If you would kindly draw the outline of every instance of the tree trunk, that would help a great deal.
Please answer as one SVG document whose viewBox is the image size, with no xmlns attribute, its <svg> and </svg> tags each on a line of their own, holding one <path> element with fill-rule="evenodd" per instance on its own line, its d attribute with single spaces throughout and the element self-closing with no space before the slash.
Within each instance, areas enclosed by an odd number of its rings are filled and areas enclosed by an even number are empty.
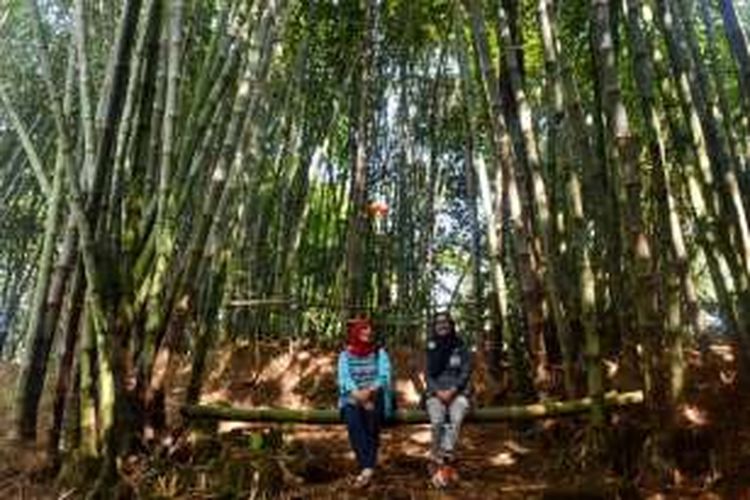
<svg viewBox="0 0 750 500">
<path fill-rule="evenodd" d="M 522 213 L 522 206 L 516 174 L 517 163 L 512 146 L 512 141 L 505 120 L 495 74 L 490 63 L 489 52 L 481 6 L 474 0 L 467 0 L 475 48 L 484 86 L 484 93 L 489 110 L 494 157 L 498 164 L 498 173 L 502 173 L 495 188 L 496 193 L 507 193 L 508 206 L 513 238 L 513 247 L 516 258 L 524 308 L 530 341 L 530 349 L 534 364 L 535 382 L 541 389 L 549 383 L 548 363 L 543 334 L 543 312 L 542 303 L 543 297 L 539 289 L 539 281 L 532 264 L 532 244 L 526 220 L 527 214 Z"/>
<path fill-rule="evenodd" d="M 719 0 L 719 6 L 723 21 L 724 28 L 731 52 L 738 70 L 739 84 L 740 93 L 743 99 L 745 116 L 744 118 L 746 127 L 750 126 L 750 92 L 750 51 L 748 47 L 748 40 L 739 22 L 734 5 L 734 0 Z"/>
<path fill-rule="evenodd" d="M 680 219 L 670 185 L 669 165 L 661 123 L 656 107 L 657 103 L 653 94 L 654 84 L 653 69 L 649 55 L 651 51 L 651 42 L 647 41 L 641 26 L 640 12 L 642 7 L 640 0 L 629 0 L 623 4 L 628 21 L 628 33 L 632 46 L 633 64 L 641 105 L 642 118 L 647 125 L 648 148 L 654 169 L 654 190 L 656 194 L 658 215 L 657 220 L 658 232 L 667 243 L 663 246 L 671 250 L 668 256 L 661 261 L 667 263 L 664 268 L 670 276 L 676 275 L 684 293 L 690 323 L 695 333 L 699 333 L 701 328 L 696 290 L 689 273 L 688 255 L 683 236 Z M 680 298 L 679 289 L 675 291 L 673 279 L 669 278 L 666 288 L 666 347 L 671 354 L 673 368 L 672 387 L 673 403 L 677 400 L 676 394 L 681 392 L 683 381 L 677 379 L 677 375 L 683 371 L 682 365 L 678 366 L 682 359 L 683 337 L 680 315 Z M 660 363 L 653 367 L 651 378 L 665 378 L 664 372 Z"/>
<path fill-rule="evenodd" d="M 373 70 L 374 50 L 374 19 L 377 6 L 374 0 L 364 0 L 364 10 L 362 42 L 360 50 L 360 70 L 357 76 L 356 116 L 353 121 L 352 140 L 352 164 L 349 200 L 349 219 L 346 240 L 346 278 L 345 317 L 365 305 L 366 292 L 364 254 L 365 249 L 364 245 L 367 228 L 368 164 L 369 147 L 368 142 L 368 124 L 370 119 L 371 81 Z"/>
<path fill-rule="evenodd" d="M 30 342 L 19 380 L 16 421 L 16 427 L 19 438 L 25 440 L 32 440 L 36 438 L 37 415 L 39 402 L 45 382 L 47 363 L 55 331 L 54 324 L 51 329 L 45 328 L 45 305 L 49 290 L 52 273 L 52 264 L 54 257 L 54 248 L 61 221 L 61 210 L 64 199 L 63 192 L 63 184 L 65 159 L 58 149 L 50 203 L 46 217 L 44 238 L 32 308 L 29 314 L 29 324 L 26 336 Z"/>
<path fill-rule="evenodd" d="M 623 184 L 617 191 L 625 194 L 624 207 L 625 214 L 624 221 L 629 241 L 626 253 L 629 267 L 634 274 L 634 285 L 630 291 L 635 301 L 636 313 L 636 338 L 644 343 L 645 356 L 647 360 L 659 354 L 653 350 L 661 337 L 656 316 L 654 269 L 650 243 L 641 211 L 641 184 L 637 161 L 638 147 L 630 129 L 628 114 L 623 101 L 618 80 L 611 21 L 609 0 L 592 0 L 592 19 L 594 34 L 594 45 L 600 78 L 602 106 L 607 120 L 608 136 L 615 145 L 612 153 L 615 164 L 622 171 L 618 177 Z M 647 386 L 647 396 L 651 402 L 663 401 L 664 395 L 651 392 Z"/>
<path fill-rule="evenodd" d="M 74 277 L 71 283 L 67 307 L 62 322 L 62 329 L 65 333 L 64 349 L 58 368 L 57 380 L 53 406 L 53 422 L 49 434 L 48 451 L 54 462 L 58 459 L 60 439 L 62 434 L 63 424 L 68 393 L 74 372 L 75 354 L 79 336 L 79 332 L 83 330 L 81 323 L 82 308 L 85 291 L 85 284 L 82 263 L 79 262 L 74 273 Z"/>
<path fill-rule="evenodd" d="M 546 188 L 542 174 L 542 167 L 532 114 L 523 86 L 520 62 L 519 49 L 515 47 L 511 31 L 512 23 L 505 8 L 500 7 L 498 19 L 501 38 L 503 43 L 510 88 L 515 107 L 518 113 L 526 160 L 526 164 L 531 176 L 531 191 L 529 195 L 533 202 L 532 212 L 536 222 L 537 238 L 541 239 L 541 250 L 538 264 L 549 307 L 552 311 L 553 320 L 563 358 L 564 384 L 567 396 L 572 398 L 575 393 L 573 377 L 573 368 L 572 349 L 567 321 L 562 307 L 562 303 L 554 273 L 557 264 L 551 242 L 550 212 Z"/>
</svg>

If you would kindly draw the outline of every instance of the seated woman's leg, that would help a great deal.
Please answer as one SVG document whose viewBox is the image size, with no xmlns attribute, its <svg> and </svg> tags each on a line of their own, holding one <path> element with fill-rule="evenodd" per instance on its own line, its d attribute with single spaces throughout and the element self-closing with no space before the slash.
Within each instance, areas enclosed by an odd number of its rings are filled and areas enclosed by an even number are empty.
<svg viewBox="0 0 750 500">
<path fill-rule="evenodd" d="M 366 468 L 368 462 L 368 448 L 370 445 L 370 440 L 368 436 L 367 422 L 365 410 L 361 406 L 353 404 L 347 404 L 341 410 L 343 418 L 346 424 L 350 443 L 355 455 L 358 465 L 362 468 Z"/>
<path fill-rule="evenodd" d="M 431 458 L 435 460 L 440 460 L 442 456 L 441 444 L 443 440 L 444 428 L 447 412 L 445 404 L 439 399 L 433 396 L 427 399 L 426 404 L 426 408 L 430 419 L 431 429 Z"/>
<path fill-rule="evenodd" d="M 445 431 L 443 437 L 442 449 L 447 456 L 452 457 L 458 438 L 462 422 L 469 408 L 469 402 L 465 395 L 459 394 L 452 400 L 448 409 L 449 417 L 449 422 L 445 427 Z"/>
<path fill-rule="evenodd" d="M 362 468 L 368 468 L 373 469 L 376 465 L 379 446 L 379 439 L 382 415 L 383 413 L 383 397 L 382 392 L 378 392 L 376 398 L 374 408 L 370 410 L 363 410 L 364 414 L 365 430 L 365 438 L 366 444 L 364 448 L 363 460 L 361 464 Z"/>
</svg>

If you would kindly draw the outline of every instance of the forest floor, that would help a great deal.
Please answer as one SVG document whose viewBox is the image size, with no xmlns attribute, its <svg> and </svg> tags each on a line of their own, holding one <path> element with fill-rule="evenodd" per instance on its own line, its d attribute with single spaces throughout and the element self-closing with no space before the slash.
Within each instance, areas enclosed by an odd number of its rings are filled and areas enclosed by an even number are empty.
<svg viewBox="0 0 750 500">
<path fill-rule="evenodd" d="M 348 482 L 356 471 L 344 426 L 285 425 L 272 427 L 224 422 L 215 428 L 189 429 L 180 424 L 179 412 L 190 367 L 185 363 L 175 362 L 168 401 L 171 430 L 155 453 L 130 457 L 123 465 L 123 481 L 141 498 L 264 498 L 253 491 L 284 498 L 381 498 L 404 499 L 429 498 L 459 499 L 572 498 L 750 498 L 750 419 L 739 414 L 743 399 L 735 393 L 734 359 L 729 345 L 713 345 L 703 353 L 689 352 L 688 401 L 681 409 L 681 430 L 669 444 L 678 458 L 665 477 L 657 478 L 640 473 L 640 464 L 644 456 L 643 424 L 646 419 L 646 408 L 632 408 L 613 415 L 613 424 L 608 440 L 612 451 L 608 460 L 589 456 L 585 418 L 551 419 L 525 424 L 467 424 L 462 431 L 458 483 L 443 492 L 429 487 L 426 457 L 430 432 L 424 424 L 385 428 L 382 438 L 377 481 L 366 491 L 352 490 Z M 239 406 L 332 407 L 335 403 L 335 353 L 292 345 L 282 348 L 277 345 L 241 345 L 215 350 L 201 402 Z M 20 447 L 7 437 L 0 438 L 0 499 L 31 498 L 79 498 L 82 490 L 55 482 L 45 467 L 42 431 L 38 447 Z M 400 406 L 415 406 L 419 398 L 421 355 L 405 350 L 392 353 L 396 370 Z M 0 428 L 10 433 L 17 366 L 0 365 Z M 475 374 L 476 404 L 487 404 L 499 388 L 492 386 L 480 362 Z M 48 425 L 49 405 L 46 399 L 42 405 L 41 429 Z M 613 375 L 611 387 L 626 389 L 628 384 Z"/>
</svg>

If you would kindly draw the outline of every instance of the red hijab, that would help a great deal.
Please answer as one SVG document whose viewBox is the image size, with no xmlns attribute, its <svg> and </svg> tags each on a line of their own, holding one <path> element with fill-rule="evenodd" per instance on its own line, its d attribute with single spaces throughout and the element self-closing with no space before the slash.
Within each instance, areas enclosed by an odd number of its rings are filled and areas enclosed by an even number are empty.
<svg viewBox="0 0 750 500">
<path fill-rule="evenodd" d="M 376 349 L 376 345 L 374 341 L 367 342 L 363 342 L 360 335 L 362 330 L 369 327 L 372 330 L 372 324 L 370 318 L 355 318 L 347 322 L 347 351 L 351 354 L 358 357 L 364 357 L 373 353 Z"/>
</svg>

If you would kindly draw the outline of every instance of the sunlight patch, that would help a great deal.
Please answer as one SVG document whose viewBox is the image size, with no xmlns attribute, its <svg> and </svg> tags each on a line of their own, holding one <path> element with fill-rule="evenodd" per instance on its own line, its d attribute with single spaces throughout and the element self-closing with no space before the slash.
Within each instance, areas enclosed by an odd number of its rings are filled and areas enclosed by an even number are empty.
<svg viewBox="0 0 750 500">
<path fill-rule="evenodd" d="M 431 433 L 429 429 L 424 429 L 416 432 L 411 433 L 410 438 L 409 436 L 410 441 L 415 442 L 421 444 L 429 444 L 431 440 Z"/>
<path fill-rule="evenodd" d="M 503 444 L 504 447 L 510 450 L 514 453 L 518 454 L 523 455 L 531 453 L 531 449 L 523 446 L 514 440 L 506 440 Z"/>
<path fill-rule="evenodd" d="M 516 461 L 511 452 L 504 451 L 497 454 L 489 459 L 491 464 L 497 466 L 510 466 L 515 465 Z"/>
<path fill-rule="evenodd" d="M 711 352 L 721 358 L 725 363 L 731 363 L 735 361 L 735 355 L 733 351 L 733 346 L 729 345 L 712 344 L 710 347 Z"/>
<path fill-rule="evenodd" d="M 425 454 L 425 450 L 423 446 L 417 445 L 416 444 L 407 442 L 400 447 L 399 453 L 408 456 L 422 456 Z"/>
<path fill-rule="evenodd" d="M 706 411 L 696 406 L 692 405 L 683 405 L 681 409 L 681 413 L 689 423 L 698 426 L 704 426 L 709 423 L 709 419 Z"/>
<path fill-rule="evenodd" d="M 201 396 L 201 403 L 205 404 L 209 404 L 228 400 L 229 395 L 226 389 L 222 388 L 217 390 Z"/>
<path fill-rule="evenodd" d="M 252 426 L 251 424 L 244 422 L 234 422 L 229 421 L 225 422 L 220 422 L 218 428 L 218 434 L 228 433 L 235 430 L 242 430 L 251 428 Z"/>
<path fill-rule="evenodd" d="M 415 405 L 420 402 L 421 395 L 411 380 L 396 380 L 394 386 L 395 384 L 395 389 L 405 403 L 409 405 Z"/>
<path fill-rule="evenodd" d="M 721 370 L 719 374 L 720 379 L 723 385 L 733 385 L 737 378 L 737 372 L 733 371 Z"/>
</svg>

